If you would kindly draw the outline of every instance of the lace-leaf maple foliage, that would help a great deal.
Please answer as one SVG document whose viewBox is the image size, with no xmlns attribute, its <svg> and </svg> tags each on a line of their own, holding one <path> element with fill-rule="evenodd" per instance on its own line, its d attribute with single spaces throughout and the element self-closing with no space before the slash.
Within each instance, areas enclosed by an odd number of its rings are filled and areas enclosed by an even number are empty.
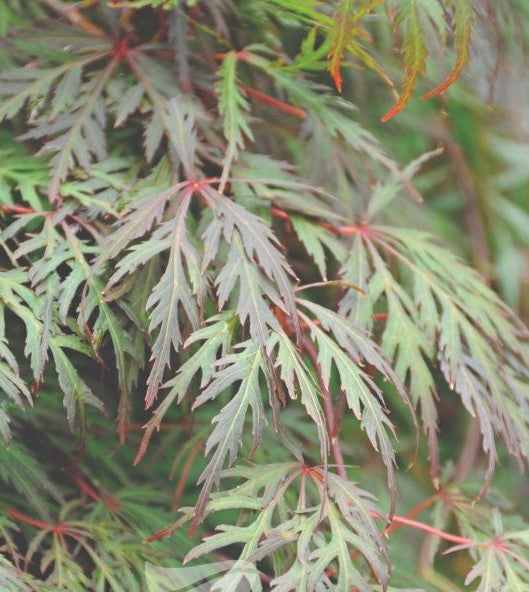
<svg viewBox="0 0 529 592">
<path fill-rule="evenodd" d="M 0 85 L 0 206 L 2 214 L 0 285 L 0 477 L 6 486 L 0 495 L 0 587 L 12 590 L 145 590 L 144 562 L 168 568 L 196 561 L 233 559 L 213 589 L 234 591 L 244 578 L 253 590 L 349 590 L 460 589 L 455 579 L 487 592 L 524 589 L 529 583 L 529 524 L 490 489 L 498 460 L 510 453 L 523 467 L 529 460 L 529 333 L 522 322 L 472 266 L 428 231 L 401 222 L 405 208 L 428 210 L 415 183 L 444 153 L 433 144 L 405 166 L 375 138 L 379 124 L 350 102 L 351 80 L 364 80 L 386 103 L 377 118 L 422 117 L 413 99 L 418 86 L 427 85 L 426 100 L 450 91 L 470 59 L 473 37 L 499 37 L 506 13 L 484 12 L 468 0 L 354 0 L 294 2 L 290 0 L 92 3 L 86 7 L 54 1 L 19 3 L 0 0 Z M 437 48 L 453 48 L 439 79 L 427 78 Z M 440 546 L 448 541 L 461 558 L 451 589 L 442 573 L 455 573 Z M 425 535 L 421 552 L 407 539 L 407 562 L 399 560 L 398 537 Z M 425 495 L 407 515 L 401 491 L 414 488 Z M 474 451 L 450 430 L 474 425 Z M 400 61 L 387 48 L 388 38 L 400 48 Z M 414 517 L 428 510 L 424 523 Z M 420 570 L 408 566 L 419 557 Z"/>
</svg>

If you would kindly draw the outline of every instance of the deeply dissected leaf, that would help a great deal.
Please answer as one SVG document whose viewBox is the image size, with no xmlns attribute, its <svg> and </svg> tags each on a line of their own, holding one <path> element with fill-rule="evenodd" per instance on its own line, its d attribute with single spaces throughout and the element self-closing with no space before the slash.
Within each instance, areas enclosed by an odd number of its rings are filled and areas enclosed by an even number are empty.
<svg viewBox="0 0 529 592">
<path fill-rule="evenodd" d="M 502 427 L 511 423 L 512 411 L 507 401 L 513 396 L 520 402 L 525 398 L 523 383 L 526 378 L 520 376 L 520 366 L 514 361 L 517 357 L 523 360 L 528 355 L 516 336 L 525 331 L 480 279 L 452 254 L 433 244 L 427 235 L 416 234 L 412 237 L 403 230 L 381 228 L 374 229 L 372 239 L 355 238 L 355 248 L 344 267 L 347 271 L 344 278 L 362 287 L 367 292 L 367 298 L 355 293 L 347 296 L 342 305 L 353 314 L 358 316 L 357 305 L 362 311 L 373 307 L 383 294 L 386 300 L 387 318 L 382 336 L 382 346 L 394 362 L 396 372 L 402 381 L 408 381 L 414 403 L 420 403 L 422 420 L 429 441 L 433 475 L 437 475 L 437 461 L 435 388 L 431 365 L 437 362 L 451 388 L 457 390 L 469 412 L 478 418 L 482 433 L 484 450 L 489 454 L 488 481 L 491 477 L 496 458 L 495 433 L 500 433 L 513 453 L 525 457 L 524 430 L 513 432 Z M 412 294 L 396 283 L 394 277 L 375 245 L 378 245 L 412 273 L 413 281 Z M 493 352 L 497 342 L 519 343 L 510 363 L 499 365 Z M 517 375 L 521 381 L 515 389 L 505 388 L 508 377 Z"/>
<path fill-rule="evenodd" d="M 303 316 L 318 347 L 318 360 L 324 385 L 328 388 L 333 365 L 340 378 L 340 387 L 345 392 L 348 406 L 359 420 L 374 448 L 379 451 L 386 466 L 392 498 L 392 513 L 396 497 L 396 487 L 394 471 L 395 452 L 389 436 L 394 434 L 394 428 L 387 416 L 384 402 L 381 391 L 373 380 L 360 366 L 359 350 L 368 361 L 389 375 L 394 376 L 389 367 L 367 338 L 362 344 L 362 336 L 351 328 L 341 319 L 330 314 L 311 303 L 306 303 L 310 311 L 319 313 L 318 318 L 324 328 L 331 329 L 334 334 L 334 339 L 330 337 L 308 317 Z"/>
<path fill-rule="evenodd" d="M 81 326 L 87 326 L 92 313 L 96 310 L 97 314 L 92 331 L 92 343 L 96 348 L 100 346 L 105 335 L 109 335 L 115 355 L 115 362 L 118 373 L 118 382 L 121 390 L 120 397 L 120 406 L 118 412 L 118 423 L 121 439 L 124 439 L 126 425 L 130 408 L 130 386 L 126 375 L 127 357 L 135 358 L 136 354 L 128 334 L 123 331 L 121 321 L 103 297 L 104 291 L 104 284 L 90 266 L 83 251 L 83 247 L 69 227 L 65 225 L 66 237 L 71 247 L 77 268 L 84 276 L 84 281 L 89 289 L 79 307 L 79 318 Z"/>
<path fill-rule="evenodd" d="M 345 256 L 345 252 L 340 242 L 335 239 L 329 232 L 318 226 L 298 216 L 291 216 L 290 220 L 298 237 L 306 249 L 308 254 L 313 258 L 319 270 L 323 280 L 327 280 L 326 248 L 336 260 L 341 261 Z"/>
<path fill-rule="evenodd" d="M 200 347 L 181 367 L 175 377 L 163 386 L 170 389 L 164 399 L 157 408 L 147 425 L 135 463 L 139 462 L 145 453 L 149 442 L 154 430 L 159 428 L 164 417 L 175 400 L 178 404 L 185 396 L 194 377 L 200 372 L 200 384 L 202 388 L 208 384 L 214 372 L 218 353 L 222 356 L 226 354 L 231 340 L 233 323 L 233 315 L 232 311 L 227 311 L 209 319 L 209 325 L 197 330 L 187 339 L 185 344 L 186 348 L 197 342 L 203 342 Z"/>
<path fill-rule="evenodd" d="M 73 428 L 76 411 L 77 406 L 79 409 L 80 420 L 82 427 L 82 432 L 86 431 L 84 425 L 85 420 L 85 405 L 89 404 L 101 410 L 103 409 L 103 405 L 100 399 L 96 397 L 86 383 L 79 375 L 75 367 L 69 359 L 67 354 L 64 350 L 67 348 L 71 350 L 79 349 L 83 349 L 73 338 L 65 338 L 61 339 L 56 337 L 50 343 L 50 347 L 54 360 L 60 386 L 65 394 L 64 399 L 64 405 L 66 409 L 67 419 L 71 428 Z"/>
<path fill-rule="evenodd" d="M 24 324 L 26 332 L 26 339 L 24 353 L 30 360 L 32 371 L 36 380 L 41 379 L 47 357 L 47 348 L 43 346 L 43 325 L 36 313 L 38 311 L 40 302 L 36 295 L 25 284 L 27 276 L 23 271 L 12 270 L 1 274 L 0 289 L 0 297 L 5 307 L 9 308 Z"/>
<path fill-rule="evenodd" d="M 493 509 L 491 519 L 492 526 L 490 530 L 482 523 L 476 525 L 476 530 L 483 535 L 490 537 L 489 541 L 484 543 L 475 543 L 453 547 L 448 551 L 453 552 L 463 549 L 468 548 L 474 560 L 474 565 L 467 575 L 465 581 L 466 585 L 478 582 L 477 591 L 482 592 L 492 592 L 503 589 L 517 592 L 527 586 L 529 579 L 529 565 L 526 559 L 529 539 L 527 525 L 518 519 L 514 518 L 513 530 L 504 526 L 501 516 L 497 509 Z M 516 530 L 517 526 L 521 530 Z"/>
<path fill-rule="evenodd" d="M 46 142 L 41 149 L 40 154 L 55 154 L 51 159 L 52 174 L 48 190 L 51 202 L 57 200 L 60 182 L 64 180 L 69 170 L 77 163 L 88 170 L 94 154 L 98 160 L 104 160 L 107 154 L 104 131 L 105 122 L 100 98 L 106 84 L 117 68 L 119 61 L 115 59 L 109 62 L 99 78 L 90 82 L 81 103 L 73 113 L 64 116 L 51 123 L 45 122 L 20 137 L 25 140 L 46 138 L 54 138 Z"/>
<path fill-rule="evenodd" d="M 320 452 L 325 466 L 327 461 L 329 443 L 326 422 L 319 399 L 321 395 L 318 387 L 292 342 L 284 331 L 279 331 L 271 337 L 267 347 L 269 352 L 278 346 L 275 364 L 279 367 L 280 376 L 286 387 L 289 395 L 293 399 L 297 398 L 298 387 L 301 394 L 301 402 L 306 408 L 308 414 L 316 424 L 320 443 Z"/>
<path fill-rule="evenodd" d="M 457 81 L 470 58 L 471 25 L 472 11 L 471 4 L 466 0 L 454 0 L 455 37 L 454 47 L 456 54 L 456 58 L 455 63 L 452 69 L 448 74 L 442 84 L 422 96 L 423 99 L 428 99 L 443 93 L 452 85 Z"/>
<path fill-rule="evenodd" d="M 0 170 L 0 199 L 3 205 L 14 206 L 16 202 L 16 194 L 18 191 L 24 203 L 37 210 L 43 209 L 39 192 L 47 183 L 46 164 L 40 159 L 26 155 L 14 145 L 2 150 L 0 154 L 1 161 Z M 10 139 L 10 135 L 0 136 Z"/>
<path fill-rule="evenodd" d="M 0 434 L 9 446 L 1 449 L 0 551 L 15 565 L 0 563 L 0 585 L 46 591 L 142 592 L 149 574 L 174 566 L 183 579 L 162 579 L 161 586 L 182 585 L 192 569 L 194 587 L 205 573 L 213 590 L 234 590 L 247 582 L 252 590 L 373 592 L 396 590 L 392 585 L 442 587 L 446 562 L 434 561 L 444 539 L 459 543 L 468 560 L 449 564 L 454 576 L 484 590 L 524 590 L 528 585 L 527 526 L 494 490 L 474 508 L 470 499 L 483 496 L 505 448 L 521 460 L 529 458 L 529 386 L 527 329 L 470 268 L 422 231 L 405 229 L 403 221 L 453 234 L 455 251 L 468 248 L 456 235 L 461 211 L 469 228 L 483 226 L 484 251 L 506 242 L 523 270 L 525 180 L 523 134 L 513 143 L 479 132 L 491 113 L 458 92 L 440 117 L 432 104 L 427 120 L 412 106 L 396 140 L 370 125 L 370 114 L 378 108 L 378 89 L 362 71 L 351 72 L 356 106 L 322 84 L 327 69 L 341 91 L 343 68 L 369 68 L 392 87 L 380 64 L 392 69 L 390 24 L 396 25 L 406 69 L 400 100 L 387 118 L 407 105 L 431 53 L 442 70 L 442 50 L 454 37 L 455 63 L 445 82 L 429 95 L 440 94 L 457 78 L 468 61 L 473 18 L 494 21 L 489 34 L 475 34 L 479 76 L 504 48 L 501 33 L 513 2 L 483 6 L 463 0 L 387 0 L 376 12 L 377 0 L 296 0 L 132 2 L 114 6 L 46 0 L 36 12 L 37 0 L 0 0 L 0 118 L 8 131 L 0 133 Z M 413 446 L 416 406 L 428 439 L 434 492 L 420 447 L 410 471 L 395 471 Z M 424 205 L 411 178 L 439 148 L 401 167 L 397 163 L 439 140 L 447 146 L 444 158 L 429 163 L 416 183 L 428 199 Z M 391 484 L 379 507 L 364 487 L 385 492 L 381 457 Z M 514 471 L 499 486 L 521 500 Z M 172 507 L 184 514 L 170 525 L 168 478 L 174 480 Z M 476 424 L 489 462 L 484 481 Z M 468 441 L 444 428 L 461 428 L 471 416 Z M 17 26 L 33 25 L 1 36 L 14 14 Z M 481 158 L 492 171 L 488 177 L 475 174 Z M 443 428 L 442 459 L 448 461 L 441 471 L 437 438 Z M 416 535 L 392 532 L 402 526 L 415 527 Z M 133 471 L 129 447 L 139 444 Z M 409 567 L 420 554 L 421 574 Z M 201 564 L 179 566 L 185 555 Z M 417 204 L 396 200 L 406 192 Z M 499 285 L 507 284 L 505 260 Z M 496 146 L 484 159 L 484 143 Z M 496 286 L 492 256 L 489 280 Z M 394 506 L 399 483 L 399 515 Z M 191 520 L 187 536 L 180 528 Z"/>
<path fill-rule="evenodd" d="M 250 261 L 255 257 L 267 278 L 275 283 L 277 291 L 269 285 L 266 289 L 266 296 L 289 316 L 297 334 L 299 334 L 299 323 L 291 279 L 295 277 L 283 254 L 277 248 L 278 242 L 272 231 L 254 214 L 210 188 L 204 187 L 203 194 L 208 201 L 216 216 L 214 221 L 208 228 L 204 236 L 208 248 L 204 265 L 212 259 L 218 248 L 221 231 L 226 240 L 231 243 L 230 255 L 224 268 L 218 278 L 218 289 L 219 301 L 222 306 L 233 289 L 237 278 L 244 283 L 244 289 L 251 291 L 247 303 L 245 291 L 240 290 L 239 301 L 239 311 L 243 321 L 249 316 L 253 335 L 263 346 L 266 342 L 266 334 L 263 328 L 265 324 L 276 327 L 277 322 L 259 294 L 260 290 L 259 285 L 264 280 L 259 280 L 259 272 L 250 266 Z"/>
<path fill-rule="evenodd" d="M 242 324 L 249 320 L 250 333 L 255 340 L 261 344 L 265 344 L 270 329 L 279 330 L 279 322 L 265 298 L 265 293 L 276 305 L 280 302 L 278 294 L 270 289 L 263 280 L 258 271 L 252 265 L 245 253 L 239 235 L 234 235 L 225 268 L 219 274 L 217 280 L 217 291 L 220 307 L 223 307 L 229 296 L 234 290 L 236 281 L 238 284 L 238 296 L 236 309 Z"/>
<path fill-rule="evenodd" d="M 402 49 L 405 71 L 405 78 L 402 84 L 402 88 L 397 103 L 382 117 L 382 121 L 388 121 L 400 112 L 409 103 L 412 98 L 418 76 L 426 71 L 426 60 L 428 52 L 424 37 L 424 33 L 419 19 L 418 0 L 403 0 L 399 9 L 398 23 L 402 26 L 403 36 Z"/>
<path fill-rule="evenodd" d="M 372 497 L 354 484 L 334 475 L 329 476 L 329 497 L 324 497 L 322 489 L 310 490 L 310 494 L 299 467 L 291 462 L 257 467 L 236 467 L 223 472 L 223 477 L 246 479 L 234 489 L 213 495 L 205 510 L 209 513 L 230 508 L 246 508 L 248 517 L 244 525 L 224 525 L 187 555 L 186 562 L 229 545 L 243 544 L 239 560 L 215 585 L 239 582 L 243 574 L 251 568 L 252 562 L 264 558 L 279 548 L 295 543 L 297 550 L 294 562 L 285 573 L 273 579 L 271 583 L 273 590 L 289 591 L 293 589 L 307 591 L 331 584 L 331 578 L 336 579 L 335 588 L 344 592 L 354 586 L 367 591 L 372 589 L 368 584 L 369 575 L 350 554 L 351 546 L 356 547 L 384 587 L 389 576 L 383 540 L 371 516 L 379 511 Z M 317 505 L 305 507 L 305 495 L 323 502 L 330 529 L 329 537 L 323 534 Z M 297 491 L 294 500 L 298 500 L 297 512 L 291 505 L 288 494 L 292 490 Z M 285 517 L 277 525 L 276 514 L 280 509 Z M 298 490 L 297 479 L 301 479 Z"/>
<path fill-rule="evenodd" d="M 227 459 L 229 464 L 234 464 L 243 432 L 248 407 L 252 409 L 253 437 L 253 444 L 255 448 L 259 441 L 263 424 L 265 420 L 259 383 L 260 375 L 263 370 L 263 359 L 261 347 L 248 342 L 240 345 L 242 353 L 230 353 L 216 363 L 222 368 L 215 372 L 211 383 L 196 399 L 192 407 L 197 407 L 209 400 L 217 398 L 226 389 L 238 383 L 237 391 L 230 401 L 213 419 L 215 426 L 206 443 L 206 454 L 215 450 L 206 468 L 199 478 L 202 488 L 195 510 L 195 524 L 201 521 L 211 488 L 219 482 L 221 472 Z"/>
<path fill-rule="evenodd" d="M 343 82 L 340 70 L 345 52 L 350 51 L 355 57 L 359 57 L 363 62 L 377 70 L 380 70 L 373 58 L 369 57 L 356 38 L 357 37 L 365 36 L 365 32 L 360 28 L 359 24 L 362 18 L 378 4 L 380 4 L 380 0 L 364 0 L 358 3 L 353 0 L 342 0 L 334 16 L 333 23 L 330 33 L 331 41 L 331 47 L 329 53 L 329 64 L 328 69 L 338 91 L 342 91 Z"/>
<path fill-rule="evenodd" d="M 244 147 L 244 136 L 253 141 L 253 134 L 246 120 L 245 111 L 249 110 L 249 105 L 238 86 L 237 81 L 237 57 L 234 51 L 226 53 L 219 71 L 219 80 L 216 87 L 216 91 L 219 96 L 219 110 L 224 119 L 224 134 L 228 142 L 226 153 L 223 163 L 223 169 L 221 179 L 221 193 L 227 179 L 232 161 L 237 157 L 238 151 Z"/>
<path fill-rule="evenodd" d="M 198 269 L 198 255 L 187 239 L 185 228 L 185 217 L 191 196 L 187 194 L 181 201 L 175 216 L 174 228 L 170 228 L 169 240 L 170 244 L 170 253 L 166 271 L 154 289 L 147 303 L 147 308 L 152 309 L 149 330 L 152 331 L 159 328 L 159 333 L 152 350 L 153 367 L 147 382 L 146 404 L 148 408 L 152 403 L 159 385 L 163 380 L 163 373 L 165 368 L 169 363 L 171 348 L 179 349 L 181 341 L 179 314 L 180 305 L 184 310 L 193 328 L 198 327 L 198 311 L 183 266 L 184 256 L 189 267 Z"/>
<path fill-rule="evenodd" d="M 234 464 L 242 436 L 247 412 L 250 407 L 252 411 L 252 420 L 253 448 L 258 445 L 265 420 L 260 384 L 260 376 L 263 370 L 263 356 L 261 348 L 255 344 L 247 342 L 239 346 L 242 351 L 230 353 L 216 363 L 221 368 L 216 371 L 211 382 L 194 401 L 193 408 L 199 406 L 212 399 L 216 399 L 222 392 L 236 384 L 237 390 L 229 402 L 213 419 L 215 426 L 206 443 L 206 454 L 214 450 L 213 454 L 199 480 L 203 486 L 195 508 L 194 524 L 198 524 L 202 519 L 212 485 L 219 483 L 220 475 L 226 461 L 230 465 Z"/>
</svg>

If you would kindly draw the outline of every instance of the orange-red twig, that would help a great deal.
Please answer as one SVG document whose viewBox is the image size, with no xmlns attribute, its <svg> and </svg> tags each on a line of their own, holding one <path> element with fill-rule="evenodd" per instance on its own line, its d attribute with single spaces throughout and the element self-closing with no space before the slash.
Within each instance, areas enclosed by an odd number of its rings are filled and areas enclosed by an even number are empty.
<svg viewBox="0 0 529 592">
<path fill-rule="evenodd" d="M 322 221 L 316 221 L 317 224 L 328 231 L 334 234 L 349 235 L 358 234 L 367 235 L 369 234 L 369 230 L 368 226 L 362 225 L 339 226 L 337 227 Z M 276 218 L 288 221 L 290 217 L 289 213 L 277 207 L 270 207 L 270 213 Z"/>
<path fill-rule="evenodd" d="M 186 484 L 195 459 L 197 455 L 200 451 L 204 443 L 204 438 L 200 438 L 195 443 L 189 454 L 183 467 L 173 495 L 173 509 L 175 510 L 178 506 Z"/>
<path fill-rule="evenodd" d="M 116 511 L 118 508 L 118 501 L 111 495 L 102 495 L 98 492 L 72 468 L 67 468 L 66 471 L 69 476 L 82 492 L 95 501 L 104 503 L 107 508 L 112 512 Z"/>
<path fill-rule="evenodd" d="M 1 207 L 0 205 L 0 210 L 8 214 L 27 214 L 36 213 L 33 209 L 28 207 L 18 206 L 2 205 Z"/>
<path fill-rule="evenodd" d="M 148 543 L 153 542 L 159 539 L 164 538 L 171 535 L 174 531 L 175 530 L 173 525 L 170 525 L 151 535 L 144 540 L 145 543 Z"/>
<path fill-rule="evenodd" d="M 307 116 L 307 112 L 303 109 L 282 101 L 264 93 L 243 85 L 242 89 L 246 94 L 254 98 L 258 101 L 269 106 L 300 119 L 305 119 Z"/>
<path fill-rule="evenodd" d="M 270 213 L 275 217 L 284 220 L 288 221 L 290 217 L 288 213 L 287 212 L 276 207 L 271 207 L 270 209 Z"/>
<path fill-rule="evenodd" d="M 403 516 L 393 515 L 393 522 L 404 526 L 408 526 L 428 533 L 453 543 L 461 545 L 474 545 L 487 546 L 491 543 L 488 541 L 480 543 L 469 538 L 451 534 L 415 520 L 407 518 Z M 373 514 L 373 518 L 382 518 L 387 519 L 384 516 Z"/>
<path fill-rule="evenodd" d="M 376 320 L 386 320 L 388 317 L 388 313 L 386 312 L 382 312 L 384 313 L 377 313 L 373 314 L 373 319 Z"/>
<path fill-rule="evenodd" d="M 9 517 L 18 522 L 24 523 L 35 527 L 44 530 L 48 530 L 52 531 L 55 527 L 55 525 L 47 523 L 37 519 L 32 518 L 14 509 L 8 509 L 7 513 Z"/>
<path fill-rule="evenodd" d="M 460 545 L 476 545 L 484 547 L 494 544 L 494 541 L 489 541 L 479 542 L 469 538 L 456 535 L 446 532 L 421 522 L 412 519 L 405 516 L 393 515 L 392 523 L 404 526 L 408 526 L 428 533 L 453 543 Z M 304 472 L 312 477 L 316 481 L 321 484 L 322 478 L 320 467 L 314 467 L 310 468 L 304 467 Z M 376 519 L 388 520 L 388 516 L 373 512 L 369 512 L 371 516 Z"/>
<path fill-rule="evenodd" d="M 62 521 L 56 524 L 50 524 L 31 517 L 14 509 L 9 509 L 7 513 L 9 517 L 18 522 L 24 523 L 39 529 L 51 533 L 59 538 L 61 544 L 65 546 L 64 536 L 66 535 L 75 536 L 68 532 L 68 524 Z"/>
<path fill-rule="evenodd" d="M 72 24 L 90 34 L 97 36 L 104 36 L 105 32 L 79 12 L 79 10 L 72 4 L 67 4 L 59 0 L 43 0 L 43 3 L 59 15 L 63 17 Z"/>
<path fill-rule="evenodd" d="M 419 503 L 408 512 L 404 516 L 404 518 L 409 519 L 415 518 L 417 516 L 428 508 L 439 499 L 439 494 L 436 494 Z M 390 525 L 385 529 L 384 534 L 387 536 L 402 527 L 404 524 L 400 522 L 397 522 L 394 520 L 391 525 Z"/>
</svg>

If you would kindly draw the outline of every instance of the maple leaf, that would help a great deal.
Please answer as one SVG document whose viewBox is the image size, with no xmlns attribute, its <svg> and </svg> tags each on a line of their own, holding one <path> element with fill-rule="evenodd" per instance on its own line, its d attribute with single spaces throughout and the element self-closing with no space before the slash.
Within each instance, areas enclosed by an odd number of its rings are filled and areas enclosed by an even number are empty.
<svg viewBox="0 0 529 592">
<path fill-rule="evenodd" d="M 423 95 L 421 99 L 429 99 L 442 94 L 457 81 L 466 65 L 470 59 L 470 54 L 472 23 L 472 8 L 467 0 L 455 0 L 454 23 L 455 21 L 455 36 L 454 47 L 456 54 L 456 59 L 453 68 L 447 75 L 444 81 L 440 85 Z"/>
<path fill-rule="evenodd" d="M 368 36 L 359 25 L 362 18 L 376 7 L 383 0 L 363 0 L 358 7 L 355 0 L 341 0 L 333 18 L 333 24 L 328 33 L 331 39 L 331 47 L 328 54 L 329 63 L 328 70 L 334 82 L 338 92 L 342 93 L 343 82 L 341 68 L 345 52 L 350 51 L 354 56 L 359 58 L 367 65 L 380 72 L 380 68 L 376 63 L 362 48 L 356 38 Z"/>
<path fill-rule="evenodd" d="M 425 43 L 423 29 L 420 23 L 417 4 L 417 0 L 402 0 L 400 8 L 397 23 L 402 25 L 403 34 L 402 51 L 404 59 L 405 77 L 398 100 L 392 108 L 382 116 L 381 121 L 385 122 L 391 119 L 407 106 L 412 98 L 418 76 L 425 72 L 428 53 L 427 47 Z"/>
</svg>

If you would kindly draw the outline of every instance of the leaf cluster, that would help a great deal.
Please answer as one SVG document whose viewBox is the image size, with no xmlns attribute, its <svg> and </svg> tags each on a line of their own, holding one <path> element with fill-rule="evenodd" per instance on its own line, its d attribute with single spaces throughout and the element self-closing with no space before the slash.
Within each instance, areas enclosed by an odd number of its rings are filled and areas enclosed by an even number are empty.
<svg viewBox="0 0 529 592">
<path fill-rule="evenodd" d="M 0 586 L 15 590 L 144 590 L 144 562 L 170 567 L 175 541 L 185 547 L 176 564 L 228 555 L 233 567 L 216 580 L 214 589 L 233 590 L 246 578 L 252 590 L 395 590 L 394 585 L 430 587 L 429 572 L 442 547 L 426 537 L 419 572 L 405 574 L 393 565 L 392 531 L 406 525 L 454 543 L 461 554 L 467 583 L 477 582 L 479 592 L 523 589 L 529 581 L 527 522 L 499 500 L 490 486 L 499 460 L 514 457 L 522 467 L 529 462 L 529 334 L 522 321 L 473 266 L 408 217 L 401 212 L 423 208 L 417 184 L 434 170 L 443 150 L 431 142 L 406 167 L 386 151 L 350 100 L 336 95 L 329 82 L 345 95 L 358 67 L 375 72 L 385 85 L 369 81 L 378 92 L 387 92 L 394 63 L 381 48 L 391 26 L 404 59 L 402 89 L 385 122 L 404 110 L 430 65 L 434 43 L 454 46 L 456 57 L 444 81 L 424 98 L 441 95 L 458 79 L 469 59 L 473 27 L 484 15 L 466 0 L 296 2 L 285 0 L 120 3 L 82 7 L 48 2 L 23 18 L 17 3 L 0 1 L 10 29 L 0 29 L 0 225 L 0 477 L 7 489 L 2 495 Z M 506 165 L 495 179 L 503 218 L 522 234 L 517 202 L 510 200 L 507 188 L 524 181 L 512 144 L 494 144 Z M 398 493 L 408 478 L 428 493 L 416 513 L 430 509 L 432 525 L 400 515 Z M 474 448 L 450 442 L 449 422 L 474 429 Z M 175 522 L 168 514 L 167 477 L 176 479 L 171 509 L 181 511 Z M 482 478 L 478 487 L 468 485 L 469 475 Z"/>
</svg>

